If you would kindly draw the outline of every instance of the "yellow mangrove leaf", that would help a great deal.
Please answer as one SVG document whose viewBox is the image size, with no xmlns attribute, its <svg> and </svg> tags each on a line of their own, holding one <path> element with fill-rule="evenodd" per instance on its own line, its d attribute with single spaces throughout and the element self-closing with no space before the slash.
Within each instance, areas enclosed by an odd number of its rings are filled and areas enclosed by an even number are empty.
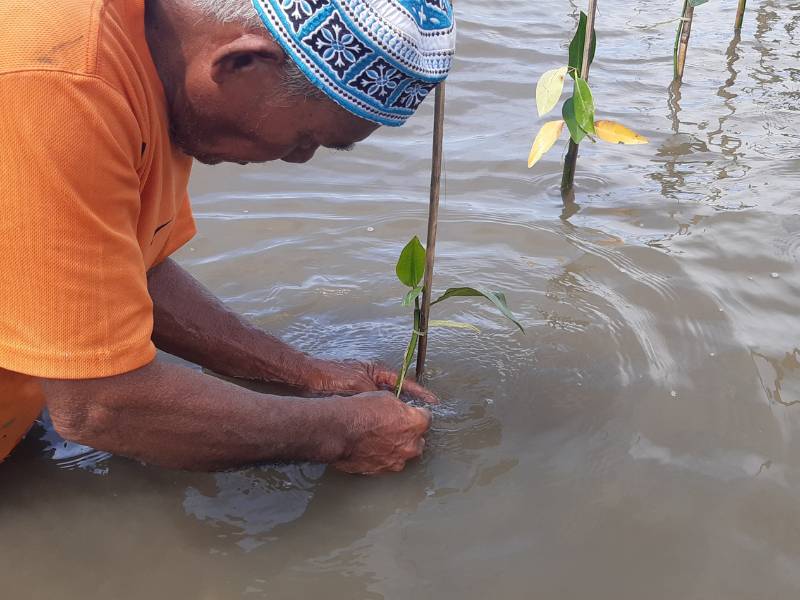
<svg viewBox="0 0 800 600">
<path fill-rule="evenodd" d="M 611 143 L 629 145 L 646 144 L 650 141 L 647 138 L 616 122 L 607 120 L 599 120 L 595 122 L 595 128 L 597 137 L 604 141 Z"/>
<path fill-rule="evenodd" d="M 555 108 L 563 92 L 564 85 L 568 67 L 562 67 L 545 72 L 538 81 L 536 91 L 536 98 L 537 108 L 540 118 Z"/>
<path fill-rule="evenodd" d="M 536 136 L 531 149 L 528 160 L 528 168 L 530 168 L 540 160 L 544 154 L 550 150 L 561 134 L 563 130 L 564 124 L 564 120 L 556 120 L 545 123 Z"/>
</svg>

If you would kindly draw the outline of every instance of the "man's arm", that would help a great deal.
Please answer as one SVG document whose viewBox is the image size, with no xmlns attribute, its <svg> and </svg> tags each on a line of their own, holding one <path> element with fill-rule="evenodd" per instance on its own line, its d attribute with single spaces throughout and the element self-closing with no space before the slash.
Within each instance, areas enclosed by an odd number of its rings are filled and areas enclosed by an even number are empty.
<svg viewBox="0 0 800 600">
<path fill-rule="evenodd" d="M 182 367 L 153 361 L 149 365 L 123 375 L 89 380 L 41 380 L 55 428 L 66 439 L 163 467 L 209 471 L 262 462 L 307 461 L 330 463 L 345 471 L 357 473 L 374 473 L 401 470 L 407 461 L 421 454 L 424 444 L 423 436 L 430 423 L 429 411 L 408 406 L 386 391 L 351 396 L 316 399 L 285 398 L 260 394 Z"/>
<path fill-rule="evenodd" d="M 226 376 L 282 383 L 303 389 L 315 365 L 312 358 L 259 329 L 228 308 L 173 260 L 168 259 L 148 272 L 148 289 L 154 305 L 154 320 L 153 341 L 158 348 Z"/>
<path fill-rule="evenodd" d="M 352 394 L 390 388 L 396 385 L 397 373 L 380 364 L 353 361 L 335 362 L 315 359 L 297 350 L 249 323 L 239 315 L 227 308 L 193 277 L 170 258 L 148 272 L 148 290 L 154 304 L 154 325 L 153 340 L 158 348 L 227 376 L 289 384 L 305 391 L 318 394 Z M 412 381 L 406 381 L 404 392 L 428 402 L 437 402 L 434 395 Z"/>
</svg>

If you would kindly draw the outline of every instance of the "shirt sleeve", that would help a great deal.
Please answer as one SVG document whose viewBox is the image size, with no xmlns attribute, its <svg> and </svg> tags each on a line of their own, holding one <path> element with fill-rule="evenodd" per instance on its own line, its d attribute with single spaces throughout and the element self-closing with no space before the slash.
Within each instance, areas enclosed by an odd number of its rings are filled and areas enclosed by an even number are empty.
<svg viewBox="0 0 800 600">
<path fill-rule="evenodd" d="M 123 96 L 100 78 L 47 70 L 0 74 L 0 368 L 35 376 L 70 379 L 104 377 L 127 372 L 149 363 L 155 356 L 152 335 L 152 303 L 147 290 L 146 269 L 136 235 L 141 202 L 138 168 L 143 138 L 140 127 Z"/>
</svg>

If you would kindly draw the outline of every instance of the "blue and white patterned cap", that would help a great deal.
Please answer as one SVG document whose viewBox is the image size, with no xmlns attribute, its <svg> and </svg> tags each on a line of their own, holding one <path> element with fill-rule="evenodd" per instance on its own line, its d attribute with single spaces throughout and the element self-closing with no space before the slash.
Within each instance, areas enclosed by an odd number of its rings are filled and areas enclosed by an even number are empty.
<svg viewBox="0 0 800 600">
<path fill-rule="evenodd" d="M 448 76 L 455 48 L 455 27 L 452 7 L 449 0 L 252 0 L 264 24 L 290 57 L 314 84 L 340 105 L 358 116 L 383 125 L 400 126 L 413 114 L 431 90 Z"/>
</svg>

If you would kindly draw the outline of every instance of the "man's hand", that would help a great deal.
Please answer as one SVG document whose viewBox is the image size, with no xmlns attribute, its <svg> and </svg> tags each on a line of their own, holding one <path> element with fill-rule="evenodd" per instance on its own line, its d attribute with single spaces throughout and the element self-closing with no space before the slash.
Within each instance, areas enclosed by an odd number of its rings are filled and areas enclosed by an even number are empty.
<svg viewBox="0 0 800 600">
<path fill-rule="evenodd" d="M 291 347 L 280 340 L 257 328 L 226 307 L 198 282 L 172 260 L 168 259 L 148 272 L 148 290 L 154 302 L 154 327 L 153 340 L 158 348 L 207 368 L 219 374 L 231 377 L 288 384 L 316 396 L 345 395 L 394 389 L 398 376 L 395 371 L 377 363 L 353 361 L 334 362 L 315 359 Z M 429 403 L 438 403 L 436 396 L 414 382 L 406 380 L 403 391 L 411 397 Z"/>
<path fill-rule="evenodd" d="M 354 420 L 349 426 L 349 439 L 343 458 L 333 463 L 333 467 L 348 473 L 371 475 L 389 471 L 402 471 L 408 461 L 421 456 L 425 445 L 424 436 L 430 427 L 431 415 L 427 409 L 414 408 L 398 400 L 389 392 L 376 392 L 361 394 L 339 400 L 347 406 L 346 410 Z"/>
<path fill-rule="evenodd" d="M 257 393 L 177 365 L 154 361 L 139 369 L 112 377 L 83 380 L 40 379 L 56 430 L 68 440 L 163 467 L 209 471 L 267 462 L 306 461 L 331 464 L 346 472 L 368 474 L 402 470 L 406 462 L 421 455 L 431 417 L 428 410 L 411 407 L 398 400 L 389 391 L 325 398 L 290 398 Z"/>
<path fill-rule="evenodd" d="M 306 390 L 316 395 L 345 395 L 376 391 L 394 390 L 399 377 L 398 373 L 381 363 L 355 361 L 332 361 L 314 360 L 305 385 Z M 406 379 L 402 391 L 412 398 L 431 404 L 438 404 L 439 400 L 434 394 L 412 380 Z"/>
</svg>

